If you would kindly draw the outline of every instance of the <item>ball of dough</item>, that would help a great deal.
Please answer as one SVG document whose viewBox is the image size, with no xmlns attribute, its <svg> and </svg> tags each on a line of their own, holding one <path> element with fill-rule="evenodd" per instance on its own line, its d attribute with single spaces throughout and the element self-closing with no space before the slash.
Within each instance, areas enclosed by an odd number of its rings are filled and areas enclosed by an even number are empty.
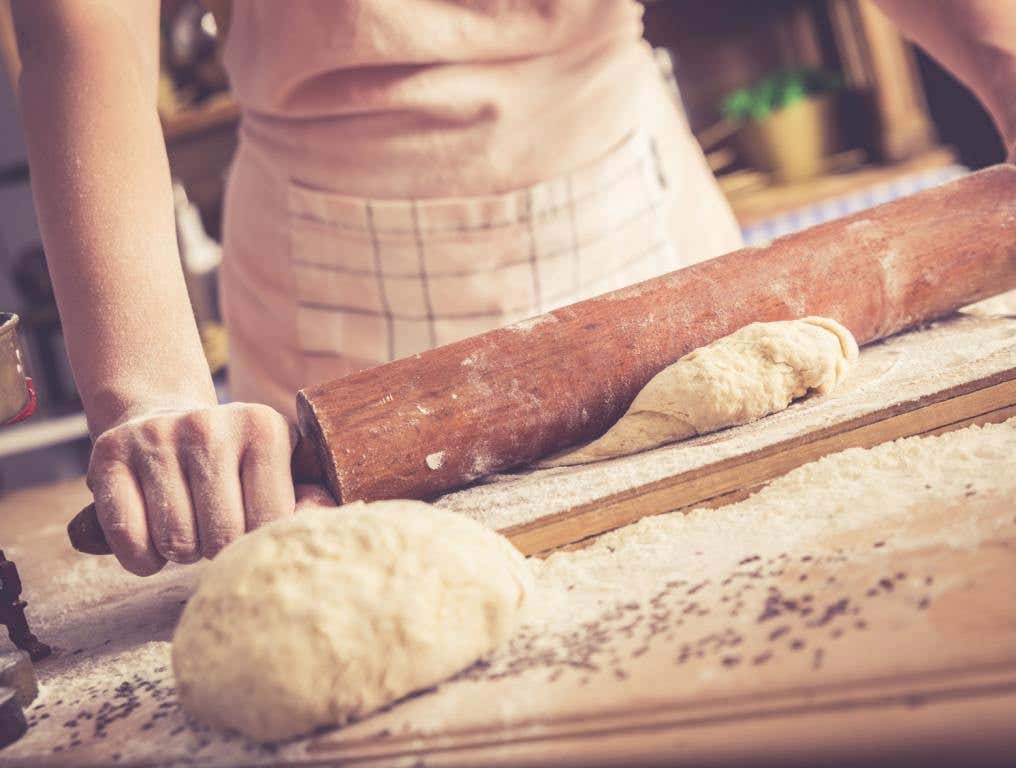
<svg viewBox="0 0 1016 768">
<path fill-rule="evenodd" d="M 435 685 L 492 651 L 512 633 L 533 581 L 526 562 L 507 540 L 473 520 L 420 502 L 399 500 L 307 510 L 254 531 L 229 546 L 209 564 L 184 611 L 173 639 L 172 658 L 180 702 L 189 713 L 209 725 L 234 729 L 261 741 L 279 740 L 366 715 L 414 691 Z"/>
</svg>

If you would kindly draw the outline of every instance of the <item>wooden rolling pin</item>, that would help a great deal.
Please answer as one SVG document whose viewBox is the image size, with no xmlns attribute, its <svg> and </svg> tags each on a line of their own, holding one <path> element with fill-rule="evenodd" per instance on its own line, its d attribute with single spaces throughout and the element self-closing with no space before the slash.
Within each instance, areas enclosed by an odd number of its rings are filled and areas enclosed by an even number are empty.
<svg viewBox="0 0 1016 768">
<path fill-rule="evenodd" d="M 570 445 L 596 437 L 619 417 L 651 376 L 686 353 L 751 323 L 821 315 L 839 320 L 864 344 L 947 314 L 966 304 L 1016 287 L 1016 166 L 997 166 L 913 196 L 781 238 L 767 248 L 747 248 L 528 320 L 298 392 L 298 412 L 302 441 L 294 460 L 295 479 L 311 479 L 319 467 L 326 486 L 338 501 L 431 497 L 491 473 L 522 465 Z M 69 524 L 70 539 L 77 550 L 99 554 L 109 551 L 91 507 Z"/>
</svg>

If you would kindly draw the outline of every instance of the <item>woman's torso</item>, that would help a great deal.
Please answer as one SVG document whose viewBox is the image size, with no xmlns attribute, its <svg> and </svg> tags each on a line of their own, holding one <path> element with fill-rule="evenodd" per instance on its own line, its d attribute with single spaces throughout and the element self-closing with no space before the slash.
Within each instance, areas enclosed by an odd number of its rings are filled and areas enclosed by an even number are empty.
<svg viewBox="0 0 1016 768">
<path fill-rule="evenodd" d="M 456 3 L 427 0 L 299 0 L 282 4 L 268 0 L 250 0 L 234 5 L 225 58 L 235 95 L 244 111 L 244 139 L 286 156 L 293 175 L 365 197 L 459 196 L 511 189 L 555 176 L 596 157 L 630 131 L 631 80 L 643 65 L 647 50 L 641 40 L 641 6 L 632 0 L 462 0 Z"/>
<path fill-rule="evenodd" d="M 295 0 L 284 5 L 266 0 L 234 4 L 225 59 L 242 113 L 241 143 L 230 179 L 225 234 L 224 303 L 232 339 L 231 366 L 235 396 L 268 402 L 290 414 L 295 388 L 443 343 L 729 250 L 738 244 L 737 229 L 641 38 L 641 6 L 627 0 L 464 0 L 455 3 L 418 0 Z M 586 275 L 607 269 L 611 277 L 583 282 L 563 266 L 564 251 L 585 252 Z M 626 251 L 629 246 L 653 255 L 640 261 Z"/>
</svg>

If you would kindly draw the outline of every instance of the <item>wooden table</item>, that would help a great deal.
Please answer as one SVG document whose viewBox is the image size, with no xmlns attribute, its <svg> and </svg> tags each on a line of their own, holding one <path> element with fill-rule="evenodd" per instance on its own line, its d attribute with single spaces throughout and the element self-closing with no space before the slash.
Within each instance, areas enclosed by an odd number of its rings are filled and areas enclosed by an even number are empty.
<svg viewBox="0 0 1016 768">
<path fill-rule="evenodd" d="M 477 666 L 450 683 L 347 728 L 293 743 L 264 747 L 192 724 L 177 706 L 168 664 L 168 639 L 201 567 L 171 567 L 146 581 L 120 573 L 112 561 L 75 554 L 65 542 L 63 525 L 89 498 L 80 480 L 9 495 L 2 500 L 0 543 L 22 571 L 33 629 L 58 650 L 38 667 L 43 693 L 29 713 L 33 728 L 22 740 L 0 753 L 0 764 L 53 764 L 276 763 L 368 765 L 662 764 L 786 764 L 944 762 L 961 765 L 1004 761 L 1016 750 L 1016 502 L 994 485 L 988 491 L 928 501 L 871 526 L 782 543 L 751 527 L 734 540 L 720 532 L 697 551 L 683 550 L 678 562 L 618 544 L 622 562 L 606 557 L 573 586 L 545 574 L 571 566 L 561 555 L 537 567 L 561 618 L 550 630 L 524 630 L 486 666 Z M 633 578 L 629 594 L 618 587 L 621 578 Z M 740 557 L 737 546 L 759 552 Z M 702 583 L 686 575 L 703 572 Z"/>
</svg>

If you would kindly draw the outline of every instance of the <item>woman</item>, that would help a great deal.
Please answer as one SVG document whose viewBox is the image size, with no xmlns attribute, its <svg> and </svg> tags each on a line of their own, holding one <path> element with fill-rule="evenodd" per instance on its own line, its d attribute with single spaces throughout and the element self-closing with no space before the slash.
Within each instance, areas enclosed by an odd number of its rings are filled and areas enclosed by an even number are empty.
<svg viewBox="0 0 1016 768">
<path fill-rule="evenodd" d="M 296 388 L 450 341 L 731 250 L 739 244 L 737 227 L 657 71 L 641 32 L 641 6 L 630 0 L 471 0 L 437 3 L 420 0 L 244 2 L 234 6 L 225 59 L 244 118 L 226 200 L 223 296 L 231 340 L 231 383 L 238 403 L 218 407 L 192 319 L 176 252 L 168 166 L 155 107 L 158 5 L 154 0 L 13 0 L 14 18 L 23 65 L 19 86 L 36 201 L 71 359 L 95 443 L 88 479 L 106 536 L 123 566 L 138 574 L 154 573 L 168 560 L 184 563 L 211 556 L 243 532 L 295 510 L 288 465 L 293 397 Z M 1012 2 L 885 0 L 880 4 L 979 93 L 1011 143 L 1016 122 L 1016 29 Z"/>
</svg>

